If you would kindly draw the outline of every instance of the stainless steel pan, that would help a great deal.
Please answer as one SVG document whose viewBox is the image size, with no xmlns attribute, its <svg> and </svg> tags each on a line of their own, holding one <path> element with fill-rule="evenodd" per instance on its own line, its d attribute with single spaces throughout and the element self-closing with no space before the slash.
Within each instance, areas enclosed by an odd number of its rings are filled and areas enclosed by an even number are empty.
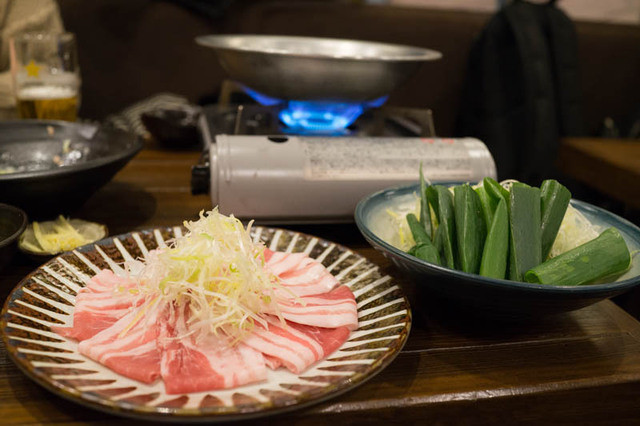
<svg viewBox="0 0 640 426">
<path fill-rule="evenodd" d="M 275 98 L 290 100 L 369 101 L 389 94 L 416 71 L 423 62 L 440 59 L 442 55 L 436 51 L 415 47 L 363 41 L 339 39 L 285 36 L 249 35 L 208 35 L 195 38 L 197 43 L 215 50 L 221 63 L 231 78 L 261 93 Z"/>
</svg>

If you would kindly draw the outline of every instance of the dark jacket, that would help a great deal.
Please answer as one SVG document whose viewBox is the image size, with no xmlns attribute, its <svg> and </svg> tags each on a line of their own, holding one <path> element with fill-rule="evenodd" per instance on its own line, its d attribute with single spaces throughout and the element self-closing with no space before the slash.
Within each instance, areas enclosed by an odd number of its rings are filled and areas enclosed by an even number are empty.
<svg viewBox="0 0 640 426">
<path fill-rule="evenodd" d="M 560 136 L 578 136 L 583 134 L 583 122 L 579 80 L 576 32 L 570 19 L 551 2 L 547 4 L 534 4 L 516 0 L 500 10 L 489 22 L 472 47 L 462 106 L 457 125 L 458 136 L 475 136 L 484 141 L 492 153 L 496 162 L 500 179 L 513 178 L 533 184 L 556 174 L 554 165 Z"/>
</svg>

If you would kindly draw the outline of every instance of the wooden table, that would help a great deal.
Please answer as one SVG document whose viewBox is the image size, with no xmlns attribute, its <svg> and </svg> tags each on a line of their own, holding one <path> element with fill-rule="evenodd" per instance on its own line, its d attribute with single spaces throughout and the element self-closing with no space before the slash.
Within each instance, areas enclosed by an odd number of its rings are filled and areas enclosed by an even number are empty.
<svg viewBox="0 0 640 426">
<path fill-rule="evenodd" d="M 312 407 L 269 419 L 269 424 L 295 425 L 353 424 L 467 424 L 547 424 L 552 422 L 574 424 L 624 424 L 640 422 L 640 324 L 609 300 L 554 319 L 541 318 L 529 323 L 488 321 L 449 305 L 433 310 L 420 303 L 413 285 L 397 277 L 412 302 L 414 321 L 408 343 L 394 362 L 376 377 L 351 392 Z M 191 196 L 189 188 L 189 168 L 197 161 L 198 153 L 182 153 L 147 150 L 142 152 L 105 187 L 94 196 L 77 216 L 106 223 L 113 234 L 161 225 L 179 224 L 184 218 L 195 218 L 199 210 L 211 207 L 208 196 Z M 7 357 L 4 347 L 0 348 L 0 424 L 113 424 L 138 424 L 138 421 L 124 420 L 71 403 L 44 390 L 24 376 Z M 292 227 L 351 247 L 382 267 L 389 275 L 399 275 L 382 256 L 368 246 L 353 225 L 317 225 Z M 5 297 L 22 276 L 36 267 L 19 257 L 0 277 L 0 294 Z"/>
<path fill-rule="evenodd" d="M 614 198 L 632 208 L 640 209 L 640 141 L 634 140 L 591 138 L 564 138 L 561 143 L 559 153 L 559 166 L 563 172 L 597 190 Z"/>
</svg>

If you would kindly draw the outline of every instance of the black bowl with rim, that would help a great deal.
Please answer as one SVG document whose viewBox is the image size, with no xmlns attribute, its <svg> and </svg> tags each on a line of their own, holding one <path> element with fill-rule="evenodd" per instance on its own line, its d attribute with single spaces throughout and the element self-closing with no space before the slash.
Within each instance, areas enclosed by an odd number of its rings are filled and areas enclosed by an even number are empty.
<svg viewBox="0 0 640 426">
<path fill-rule="evenodd" d="M 83 204 L 89 197 L 112 178 L 143 146 L 142 140 L 138 136 L 123 131 L 94 124 L 74 123 L 58 121 L 33 120 L 0 122 L 0 202 L 11 204 L 25 210 L 32 219 L 50 218 L 62 213 L 67 214 L 72 212 Z"/>
<path fill-rule="evenodd" d="M 391 244 L 392 222 L 387 211 L 414 203 L 419 192 L 419 184 L 382 190 L 366 197 L 358 203 L 355 213 L 356 224 L 367 241 L 375 248 L 383 253 L 394 265 L 407 274 L 416 286 L 421 297 L 428 297 L 439 302 L 443 301 L 479 312 L 500 316 L 514 316 L 531 317 L 569 312 L 628 291 L 640 283 L 640 261 L 635 258 L 630 269 L 613 282 L 576 286 L 553 286 L 490 278 L 451 269 L 424 261 L 408 254 Z M 640 228 L 620 217 L 601 208 L 573 199 L 570 204 L 586 217 L 591 223 L 604 229 L 613 226 L 621 232 L 631 252 L 640 249 Z"/>
<path fill-rule="evenodd" d="M 0 271 L 11 261 L 16 250 L 18 238 L 26 228 L 28 220 L 25 212 L 19 208 L 6 204 L 0 203 Z"/>
</svg>

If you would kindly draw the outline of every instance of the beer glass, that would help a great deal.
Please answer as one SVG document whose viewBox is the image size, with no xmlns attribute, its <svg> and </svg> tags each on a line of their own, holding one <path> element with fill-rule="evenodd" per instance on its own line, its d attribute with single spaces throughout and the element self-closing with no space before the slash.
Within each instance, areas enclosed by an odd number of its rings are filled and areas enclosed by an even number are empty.
<svg viewBox="0 0 640 426">
<path fill-rule="evenodd" d="M 76 121 L 80 98 L 80 79 L 75 36 L 71 33 L 25 33 L 11 38 L 10 49 L 11 67 L 18 112 L 20 118 L 53 119 L 71 121 Z"/>
</svg>

